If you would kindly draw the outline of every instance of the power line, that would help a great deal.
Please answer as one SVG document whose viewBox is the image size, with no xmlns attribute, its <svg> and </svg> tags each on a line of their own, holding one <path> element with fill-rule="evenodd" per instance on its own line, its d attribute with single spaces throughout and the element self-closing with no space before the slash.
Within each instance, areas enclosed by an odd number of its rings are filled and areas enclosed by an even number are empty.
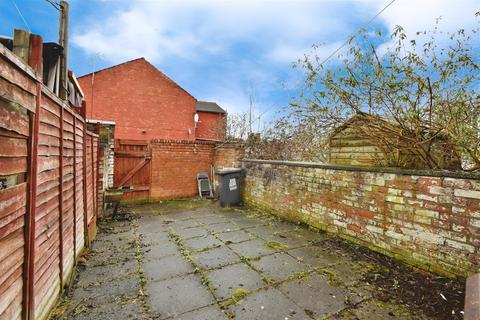
<svg viewBox="0 0 480 320">
<path fill-rule="evenodd" d="M 51 0 L 44 0 L 53 6 L 56 10 L 61 11 L 61 7 L 59 3 L 57 2 L 55 2 Z"/>
<path fill-rule="evenodd" d="M 30 33 L 31 33 L 31 31 L 30 27 L 20 10 L 14 0 L 11 0 L 16 9 L 20 16 L 27 28 Z"/>
<path fill-rule="evenodd" d="M 354 38 L 364 29 L 365 29 L 379 16 L 389 7 L 397 0 L 393 0 L 390 2 L 381 10 L 374 16 L 365 24 L 361 27 L 353 34 L 339 47 L 335 50 L 325 59 L 319 64 L 322 65 L 325 63 L 332 57 L 337 53 L 344 47 Z"/>
<path fill-rule="evenodd" d="M 325 63 L 338 52 L 344 47 L 364 29 L 365 29 L 379 16 L 389 7 L 397 0 L 392 0 L 382 9 L 376 14 L 366 23 L 361 27 L 354 33 L 339 47 L 335 50 L 325 59 L 319 64 L 322 65 Z M 275 105 L 274 103 L 273 105 L 265 110 L 264 111 L 260 116 L 260 117 L 266 113 L 271 111 L 272 108 L 276 106 Z M 256 119 L 252 122 L 254 122 L 259 119 Z"/>
</svg>

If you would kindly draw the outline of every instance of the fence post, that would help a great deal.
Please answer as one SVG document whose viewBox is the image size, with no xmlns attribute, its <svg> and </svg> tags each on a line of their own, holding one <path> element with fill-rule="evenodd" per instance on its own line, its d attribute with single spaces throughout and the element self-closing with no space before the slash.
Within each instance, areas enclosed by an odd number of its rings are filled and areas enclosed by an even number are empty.
<svg viewBox="0 0 480 320">
<path fill-rule="evenodd" d="M 96 194 L 95 168 L 94 149 L 94 137 L 92 134 L 91 139 L 91 155 L 92 169 L 91 167 L 92 173 L 91 171 L 92 179 L 92 221 L 94 215 L 96 219 Z"/>
<path fill-rule="evenodd" d="M 87 173 L 86 175 L 87 167 L 86 154 L 87 143 L 86 124 L 84 121 L 83 132 L 83 188 L 84 210 L 84 238 L 85 246 L 86 248 L 90 247 L 89 241 L 88 228 L 88 216 L 87 187 Z"/>
<path fill-rule="evenodd" d="M 41 84 L 37 82 L 36 90 L 35 109 L 35 113 L 31 113 L 30 122 L 30 129 L 28 143 L 28 173 L 27 177 L 28 185 L 27 210 L 25 218 L 25 242 L 23 280 L 23 307 L 22 318 L 26 320 L 33 319 L 34 307 L 34 270 L 35 248 L 35 224 L 36 206 L 37 184 L 37 174 L 38 168 L 37 164 L 38 154 L 38 142 L 39 124 L 41 100 Z"/>
<path fill-rule="evenodd" d="M 76 266 L 77 260 L 76 251 L 77 253 L 76 247 L 77 243 L 76 239 L 77 227 L 76 222 L 77 224 L 77 199 L 76 195 L 77 185 L 77 179 L 76 174 L 77 176 L 76 166 L 77 158 L 76 149 L 77 145 L 76 138 L 76 116 L 77 115 L 73 114 L 73 252 L 74 266 Z"/>
<path fill-rule="evenodd" d="M 63 260 L 64 256 L 63 247 L 63 190 L 64 192 L 63 183 L 63 166 L 64 160 L 63 162 L 64 143 L 63 138 L 64 140 L 64 106 L 63 103 L 60 107 L 60 129 L 59 127 L 60 133 L 59 138 L 60 144 L 59 148 L 60 152 L 59 157 L 59 258 L 60 280 L 61 293 L 63 289 L 63 269 L 64 265 Z"/>
</svg>

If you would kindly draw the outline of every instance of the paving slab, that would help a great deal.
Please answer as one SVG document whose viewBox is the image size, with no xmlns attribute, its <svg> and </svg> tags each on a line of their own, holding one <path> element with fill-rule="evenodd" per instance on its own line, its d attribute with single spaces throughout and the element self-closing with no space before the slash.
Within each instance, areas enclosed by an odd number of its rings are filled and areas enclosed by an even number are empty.
<svg viewBox="0 0 480 320">
<path fill-rule="evenodd" d="M 109 250 L 105 248 L 108 246 L 100 247 L 97 246 L 97 250 L 92 250 L 90 253 L 90 258 L 88 261 L 88 265 L 93 267 L 98 266 L 103 266 L 111 264 L 125 263 L 131 260 L 135 259 L 135 252 L 132 250 L 126 250 L 122 248 L 118 248 L 114 247 Z"/>
<path fill-rule="evenodd" d="M 256 258 L 262 256 L 271 254 L 277 251 L 266 246 L 266 242 L 262 240 L 258 239 L 255 239 L 239 243 L 231 244 L 228 246 L 239 255 L 249 258 Z"/>
<path fill-rule="evenodd" d="M 203 251 L 212 248 L 219 247 L 224 244 L 219 240 L 211 235 L 206 236 L 193 238 L 186 240 L 183 241 L 183 243 L 188 250 L 192 251 Z"/>
<path fill-rule="evenodd" d="M 294 232 L 295 235 L 299 237 L 304 238 L 313 242 L 319 242 L 332 238 L 326 232 L 314 230 L 311 230 L 307 228 L 303 227 L 298 227 Z"/>
<path fill-rule="evenodd" d="M 171 241 L 171 237 L 170 237 L 168 232 L 166 231 L 161 231 L 156 233 L 152 233 L 140 234 L 140 237 L 143 244 L 148 245 L 154 245 L 163 244 L 167 242 Z"/>
<path fill-rule="evenodd" d="M 152 260 L 162 258 L 167 256 L 174 255 L 178 253 L 178 248 L 176 244 L 172 241 L 171 240 L 166 242 L 159 244 L 147 246 L 144 247 L 144 258 L 148 260 Z"/>
<path fill-rule="evenodd" d="M 98 320 L 125 319 L 147 319 L 143 313 L 142 307 L 139 301 L 132 301 L 124 302 L 118 301 L 116 302 L 108 303 L 95 307 L 91 307 L 80 304 L 76 306 L 76 310 L 74 312 L 72 309 L 65 319 L 84 320 L 91 320 L 93 319 Z"/>
<path fill-rule="evenodd" d="M 245 229 L 257 227 L 257 226 L 266 224 L 267 222 L 256 219 L 249 218 L 247 217 L 243 217 L 245 218 L 233 219 L 232 218 L 232 222 L 240 228 L 243 229 Z"/>
<path fill-rule="evenodd" d="M 102 236 L 97 237 L 96 241 L 92 245 L 92 250 L 100 250 L 105 247 L 128 248 L 133 247 L 133 242 L 135 238 L 135 235 L 132 230 L 127 232 L 115 233 L 109 233 Z"/>
<path fill-rule="evenodd" d="M 231 250 L 226 246 L 220 246 L 222 247 L 215 248 L 205 251 L 197 253 L 192 254 L 193 260 L 202 268 L 206 270 L 222 267 L 223 266 L 240 262 L 240 258 Z"/>
<path fill-rule="evenodd" d="M 101 283 L 108 282 L 113 279 L 117 279 L 124 278 L 138 271 L 138 264 L 136 260 L 129 260 L 128 262 L 122 263 L 113 264 L 101 266 L 93 266 L 87 267 L 89 272 L 84 272 L 79 275 L 79 279 L 76 286 L 83 287 L 87 287 L 93 284 L 97 284 Z"/>
<path fill-rule="evenodd" d="M 219 233 L 233 231 L 238 230 L 241 228 L 240 227 L 231 222 L 221 222 L 223 223 L 212 224 L 207 226 L 207 228 L 210 232 L 215 233 Z"/>
<path fill-rule="evenodd" d="M 243 242 L 244 241 L 252 240 L 252 239 L 251 235 L 243 230 L 236 230 L 238 231 L 234 231 L 221 233 L 216 234 L 216 237 L 220 239 L 222 241 L 227 244 Z"/>
<path fill-rule="evenodd" d="M 162 220 L 158 219 L 158 220 L 151 221 L 148 223 L 143 223 L 139 225 L 138 229 L 139 233 L 143 234 L 154 233 L 164 232 L 166 230 L 166 226 L 164 225 Z"/>
<path fill-rule="evenodd" d="M 293 232 L 297 230 L 301 227 L 296 224 L 292 223 L 292 222 L 277 220 L 278 221 L 273 221 L 268 223 L 269 226 L 273 227 L 280 232 Z"/>
<path fill-rule="evenodd" d="M 304 263 L 300 262 L 286 253 L 275 253 L 275 254 L 263 257 L 258 260 L 251 261 L 252 265 L 258 270 L 266 274 L 270 278 L 276 281 L 283 281 L 297 273 L 303 273 L 308 271 L 308 267 Z"/>
<path fill-rule="evenodd" d="M 307 313 L 315 319 L 323 319 L 329 316 L 337 313 L 345 309 L 348 305 L 350 295 L 348 290 L 342 288 L 334 287 L 329 284 L 329 278 L 326 276 L 317 274 L 313 274 L 307 278 L 291 281 L 280 285 L 278 289 L 298 305 L 304 309 L 306 313 Z"/>
<path fill-rule="evenodd" d="M 287 253 L 295 258 L 300 261 L 308 265 L 312 268 L 320 268 L 328 266 L 334 265 L 343 261 L 337 256 L 317 246 L 307 246 L 309 247 L 304 247 L 288 250 Z"/>
<path fill-rule="evenodd" d="M 214 294 L 217 296 L 219 300 L 224 300 L 230 298 L 236 289 L 244 289 L 252 291 L 265 285 L 260 274 L 243 263 L 233 264 L 222 268 L 214 270 L 208 273 L 208 278 L 210 282 L 210 286 L 214 289 Z"/>
<path fill-rule="evenodd" d="M 162 215 L 162 220 L 167 221 L 171 221 L 171 222 L 175 221 L 192 219 L 193 218 L 198 214 L 195 210 L 189 209 L 190 210 L 186 210 L 171 212 Z"/>
<path fill-rule="evenodd" d="M 144 267 L 145 277 L 149 280 L 155 281 L 162 280 L 188 274 L 194 271 L 190 263 L 189 263 L 179 254 L 165 257 L 158 260 L 152 260 L 144 262 Z"/>
<path fill-rule="evenodd" d="M 140 287 L 140 285 L 137 277 L 133 275 L 133 276 L 106 282 L 96 285 L 91 285 L 82 287 L 78 286 L 74 291 L 71 299 L 75 301 L 80 301 L 91 306 L 100 306 L 107 303 L 118 301 L 124 301 L 132 299 L 138 296 Z"/>
<path fill-rule="evenodd" d="M 273 227 L 268 225 L 258 225 L 254 227 L 246 230 L 246 231 L 251 234 L 261 239 L 268 241 L 277 239 L 276 235 L 280 233 L 280 231 L 279 231 Z"/>
<path fill-rule="evenodd" d="M 179 315 L 171 319 L 178 320 L 227 320 L 229 319 L 225 313 L 216 305 L 212 305 L 200 309 Z"/>
<path fill-rule="evenodd" d="M 182 220 L 174 221 L 167 226 L 175 230 L 186 229 L 196 227 L 201 227 L 204 225 L 199 222 L 192 218 L 192 219 Z"/>
<path fill-rule="evenodd" d="M 271 241 L 275 241 L 281 243 L 285 245 L 290 249 L 307 246 L 312 244 L 313 243 L 309 240 L 305 238 L 298 236 L 296 236 L 294 232 L 290 232 L 288 233 L 282 233 L 276 234 L 269 240 Z"/>
<path fill-rule="evenodd" d="M 180 238 L 187 239 L 198 237 L 205 236 L 209 234 L 209 232 L 206 228 L 202 227 L 194 227 L 192 228 L 175 230 L 175 232 Z"/>
<path fill-rule="evenodd" d="M 195 274 L 165 280 L 153 282 L 147 282 L 146 288 L 148 293 L 147 299 L 154 317 L 162 319 L 172 317 L 210 305 L 214 303 L 214 299 L 208 290 L 200 282 L 200 277 Z"/>
<path fill-rule="evenodd" d="M 232 307 L 232 311 L 235 315 L 235 319 L 240 320 L 288 320 L 292 319 L 311 320 L 311 318 L 299 307 L 295 303 L 289 299 L 278 290 L 274 288 L 267 288 L 269 289 L 259 291 L 247 296 L 239 304 Z"/>
<path fill-rule="evenodd" d="M 210 215 L 212 216 L 196 217 L 195 216 L 195 220 L 200 223 L 207 225 L 217 224 L 222 223 L 229 222 L 229 220 L 227 218 L 223 217 L 220 215 Z"/>
</svg>

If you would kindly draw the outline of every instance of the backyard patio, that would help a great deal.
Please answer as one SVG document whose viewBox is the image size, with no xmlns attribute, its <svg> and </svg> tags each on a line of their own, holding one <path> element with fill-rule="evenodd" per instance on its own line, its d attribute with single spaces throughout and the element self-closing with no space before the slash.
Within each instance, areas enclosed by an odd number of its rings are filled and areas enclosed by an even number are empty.
<svg viewBox="0 0 480 320">
<path fill-rule="evenodd" d="M 73 286 L 54 311 L 51 319 L 190 319 L 203 320 L 233 319 L 462 319 L 464 292 L 463 281 L 452 280 L 413 270 L 388 258 L 332 237 L 326 234 L 255 211 L 243 209 L 220 208 L 217 203 L 206 201 L 177 201 L 153 204 L 122 206 L 114 218 L 105 220 L 100 224 L 99 233 L 91 251 L 83 256 Z"/>
</svg>

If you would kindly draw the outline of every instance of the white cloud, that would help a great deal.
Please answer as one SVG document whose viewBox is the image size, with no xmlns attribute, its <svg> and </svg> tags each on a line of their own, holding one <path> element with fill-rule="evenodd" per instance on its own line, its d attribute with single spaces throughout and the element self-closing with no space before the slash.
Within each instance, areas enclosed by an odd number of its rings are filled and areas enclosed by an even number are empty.
<svg viewBox="0 0 480 320">
<path fill-rule="evenodd" d="M 441 28 L 443 30 L 454 31 L 460 28 L 467 28 L 472 27 L 476 23 L 474 14 L 480 10 L 480 2 L 476 0 L 398 0 L 383 13 L 379 18 L 382 21 L 392 30 L 397 25 L 403 26 L 407 32 L 412 33 L 424 30 L 432 30 L 436 18 L 442 17 Z M 379 4 L 378 8 L 382 7 Z"/>
<path fill-rule="evenodd" d="M 335 14 L 340 4 L 329 1 L 297 0 L 267 0 L 227 1 L 217 0 L 149 1 L 134 0 L 128 2 L 109 13 L 106 19 L 100 19 L 92 23 L 82 24 L 82 29 L 76 29 L 72 39 L 73 43 L 89 53 L 102 52 L 109 61 L 117 62 L 141 56 L 145 56 L 154 62 L 160 62 L 170 56 L 185 58 L 192 60 L 199 59 L 208 54 L 221 54 L 234 45 L 240 43 L 247 43 L 257 46 L 260 50 L 271 51 L 271 43 L 282 43 L 284 47 L 273 48 L 273 52 L 267 56 L 283 61 L 296 55 L 316 42 L 337 33 L 343 33 L 348 26 L 348 17 Z M 296 48 L 296 53 L 290 52 L 292 48 Z M 90 27 L 84 30 L 85 24 Z"/>
<path fill-rule="evenodd" d="M 182 78 L 184 82 L 205 82 L 195 86 L 198 92 L 191 92 L 200 99 L 214 100 L 231 112 L 248 111 L 248 94 L 245 89 L 251 81 L 258 92 L 258 111 L 270 108 L 272 92 L 282 90 L 282 81 L 289 90 L 298 86 L 298 76 L 289 71 L 289 64 L 311 51 L 313 44 L 322 44 L 315 50 L 320 59 L 324 59 L 391 0 L 218 0 L 119 0 L 100 7 L 97 17 L 89 17 L 88 21 L 78 21 L 78 27 L 73 29 L 72 43 L 89 54 L 102 53 L 103 59 L 110 63 L 119 63 L 126 60 L 143 56 L 156 65 L 176 66 L 173 78 Z M 480 10 L 479 0 L 396 0 L 374 23 L 383 25 L 390 31 L 398 24 L 404 26 L 408 33 L 431 28 L 436 17 L 443 16 L 442 27 L 451 31 L 463 27 L 473 26 L 475 12 Z M 199 66 L 212 66 L 208 70 Z M 195 74 L 199 69 L 202 74 Z"/>
</svg>

